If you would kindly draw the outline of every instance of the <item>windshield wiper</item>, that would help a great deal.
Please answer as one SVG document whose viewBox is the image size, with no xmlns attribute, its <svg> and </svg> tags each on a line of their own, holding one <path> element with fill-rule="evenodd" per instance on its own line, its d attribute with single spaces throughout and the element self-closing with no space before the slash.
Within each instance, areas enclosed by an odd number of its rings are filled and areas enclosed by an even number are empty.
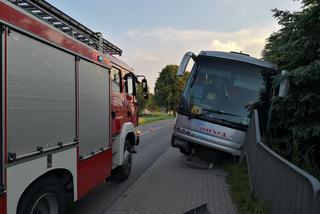
<svg viewBox="0 0 320 214">
<path fill-rule="evenodd" d="M 231 116 L 237 117 L 241 117 L 241 115 L 234 114 L 226 112 L 222 110 L 215 110 L 207 109 L 203 108 L 202 110 L 206 111 L 205 112 L 198 114 L 193 114 L 192 118 L 198 118 L 209 114 L 212 113 Z M 219 120 L 225 122 L 232 123 L 238 125 L 244 125 L 240 123 L 233 122 L 223 119 L 212 117 L 213 118 L 217 120 Z"/>
<path fill-rule="evenodd" d="M 214 113 L 226 115 L 241 117 L 240 115 L 233 114 L 224 112 L 220 110 L 220 111 L 209 110 L 205 112 L 200 114 L 193 114 L 192 118 L 198 118 L 202 116 L 204 116 L 208 114 L 213 112 Z M 212 119 L 226 123 L 239 126 L 243 127 L 247 127 L 247 125 L 241 123 L 235 122 L 230 121 L 225 119 L 220 118 L 212 117 Z M 204 110 L 206 110 L 205 108 Z"/>
<path fill-rule="evenodd" d="M 196 118 L 198 118 L 202 116 L 208 115 L 209 113 L 213 113 L 218 114 L 232 116 L 237 117 L 241 117 L 241 115 L 229 113 L 222 110 L 214 110 L 202 108 L 205 112 L 198 114 L 192 113 L 187 110 L 187 111 L 189 114 L 189 119 L 191 119 L 191 117 Z M 224 119 L 214 118 L 217 119 L 222 120 Z"/>
<path fill-rule="evenodd" d="M 216 119 L 226 123 L 228 123 L 239 126 L 243 127 L 247 127 L 248 126 L 242 123 L 234 122 L 223 119 Z"/>
<path fill-rule="evenodd" d="M 223 110 L 214 110 L 203 108 L 201 109 L 207 112 L 219 114 L 233 116 L 237 117 L 241 117 L 241 115 L 229 113 Z"/>
<path fill-rule="evenodd" d="M 188 118 L 190 119 L 192 118 L 196 119 L 203 116 L 210 114 L 208 113 L 213 113 L 232 116 L 238 117 L 242 117 L 241 116 L 236 114 L 228 113 L 222 110 L 218 110 L 202 109 L 202 110 L 206 111 L 200 114 L 196 114 L 189 112 L 184 112 L 188 114 Z M 213 117 L 209 117 L 217 121 L 221 121 L 221 122 L 238 126 L 245 128 L 247 127 L 247 125 L 242 123 L 234 122 L 225 119 Z"/>
</svg>

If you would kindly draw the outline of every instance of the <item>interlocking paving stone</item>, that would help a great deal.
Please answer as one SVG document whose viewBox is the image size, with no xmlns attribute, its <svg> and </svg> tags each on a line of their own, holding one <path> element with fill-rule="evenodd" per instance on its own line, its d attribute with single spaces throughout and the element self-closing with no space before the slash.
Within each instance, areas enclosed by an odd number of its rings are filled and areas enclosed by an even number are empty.
<svg viewBox="0 0 320 214">
<path fill-rule="evenodd" d="M 183 161 L 185 157 L 176 149 L 170 147 L 146 172 L 142 175 L 137 180 L 116 202 L 106 213 L 117 214 L 131 213 L 134 214 L 155 214 L 159 213 L 163 214 L 167 213 L 170 214 L 174 213 L 181 214 L 196 208 L 206 203 L 208 210 L 211 214 L 233 214 L 238 213 L 232 201 L 226 181 L 225 174 L 221 169 L 212 169 L 206 170 L 195 168 L 185 164 Z"/>
</svg>

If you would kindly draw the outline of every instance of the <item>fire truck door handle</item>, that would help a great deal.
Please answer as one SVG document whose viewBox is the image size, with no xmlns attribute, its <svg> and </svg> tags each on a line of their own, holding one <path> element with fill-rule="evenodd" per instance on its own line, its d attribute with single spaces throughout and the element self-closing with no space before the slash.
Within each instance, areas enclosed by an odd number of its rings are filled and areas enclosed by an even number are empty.
<svg viewBox="0 0 320 214">
<path fill-rule="evenodd" d="M 114 111 L 112 111 L 111 115 L 112 119 L 115 119 L 116 117 L 116 112 Z"/>
</svg>

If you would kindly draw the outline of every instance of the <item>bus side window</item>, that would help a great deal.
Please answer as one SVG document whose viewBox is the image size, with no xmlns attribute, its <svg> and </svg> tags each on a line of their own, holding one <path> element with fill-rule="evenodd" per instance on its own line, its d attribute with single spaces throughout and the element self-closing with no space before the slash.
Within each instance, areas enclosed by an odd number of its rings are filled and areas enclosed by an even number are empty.
<svg viewBox="0 0 320 214">
<path fill-rule="evenodd" d="M 122 89 L 121 91 L 121 71 L 119 69 L 112 67 L 111 70 L 111 74 L 112 86 L 113 92 L 116 92 L 121 93 Z"/>
</svg>

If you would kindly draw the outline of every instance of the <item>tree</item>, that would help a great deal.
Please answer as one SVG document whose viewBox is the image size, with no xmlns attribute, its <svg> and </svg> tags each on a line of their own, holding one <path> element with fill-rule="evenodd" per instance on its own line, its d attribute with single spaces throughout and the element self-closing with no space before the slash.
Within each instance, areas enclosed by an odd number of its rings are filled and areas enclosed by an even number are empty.
<svg viewBox="0 0 320 214">
<path fill-rule="evenodd" d="M 159 107 L 157 105 L 155 100 L 155 96 L 151 93 L 149 92 L 150 90 L 148 89 L 148 99 L 145 99 L 143 95 L 144 93 L 143 94 L 142 84 L 138 84 L 137 87 L 137 92 L 138 110 L 139 114 L 142 114 L 145 109 L 147 109 L 152 112 L 159 111 Z"/>
<path fill-rule="evenodd" d="M 159 107 L 163 107 L 165 108 L 167 112 L 172 111 L 175 113 L 176 109 L 178 106 L 185 83 L 186 80 L 188 76 L 187 72 L 182 79 L 177 76 L 177 72 L 179 67 L 176 65 L 167 65 L 160 73 L 159 77 L 156 82 L 155 85 L 155 99 L 156 103 Z"/>
<path fill-rule="evenodd" d="M 137 84 L 137 94 L 138 110 L 139 114 L 141 114 L 146 107 L 147 105 L 148 100 L 145 99 L 143 95 L 143 91 L 142 84 Z"/>
<path fill-rule="evenodd" d="M 318 59 L 320 55 L 320 8 L 319 1 L 315 0 L 307 0 L 303 1 L 303 11 L 291 13 L 288 11 L 284 11 L 276 9 L 273 10 L 274 16 L 282 27 L 280 30 L 274 33 L 267 39 L 267 43 L 263 52 L 263 58 L 277 64 L 280 69 L 292 70 L 302 66 L 306 66 Z"/>
<path fill-rule="evenodd" d="M 263 53 L 263 58 L 278 65 L 280 70 L 285 69 L 289 71 L 288 77 L 290 81 L 290 91 L 286 98 L 275 97 L 272 112 L 271 124 L 268 136 L 272 136 L 270 143 L 273 147 L 277 147 L 278 152 L 301 166 L 307 163 L 308 167 L 320 172 L 320 73 L 320 4 L 318 0 L 302 0 L 302 11 L 293 13 L 276 9 L 273 10 L 275 19 L 278 19 L 278 23 L 282 26 L 280 30 L 274 33 L 268 38 Z M 278 76 L 273 79 L 273 89 L 278 84 L 281 77 Z"/>
<path fill-rule="evenodd" d="M 155 100 L 155 96 L 154 95 L 150 93 L 149 95 L 149 99 L 148 99 L 146 108 L 151 111 L 154 112 L 159 111 L 160 109 L 157 105 Z"/>
</svg>

